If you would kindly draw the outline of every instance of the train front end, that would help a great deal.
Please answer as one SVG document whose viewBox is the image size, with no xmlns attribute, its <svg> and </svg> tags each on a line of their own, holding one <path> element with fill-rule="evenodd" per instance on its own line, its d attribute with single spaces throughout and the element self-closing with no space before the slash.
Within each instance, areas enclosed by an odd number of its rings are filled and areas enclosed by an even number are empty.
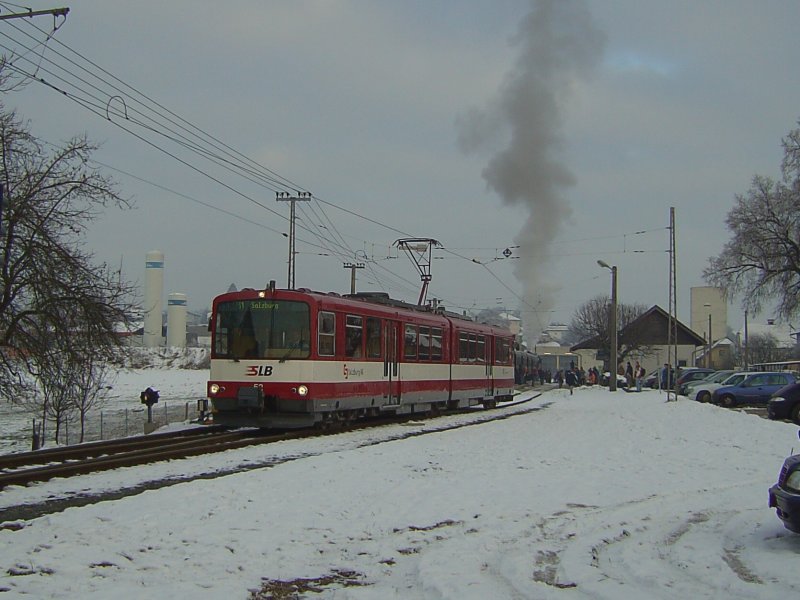
<svg viewBox="0 0 800 600">
<path fill-rule="evenodd" d="M 246 290 L 225 294 L 215 299 L 211 318 L 212 348 L 210 378 L 206 387 L 214 422 L 222 425 L 272 428 L 305 427 L 314 424 L 318 407 L 312 397 L 314 370 L 311 333 L 312 305 L 302 293 L 270 290 Z"/>
</svg>

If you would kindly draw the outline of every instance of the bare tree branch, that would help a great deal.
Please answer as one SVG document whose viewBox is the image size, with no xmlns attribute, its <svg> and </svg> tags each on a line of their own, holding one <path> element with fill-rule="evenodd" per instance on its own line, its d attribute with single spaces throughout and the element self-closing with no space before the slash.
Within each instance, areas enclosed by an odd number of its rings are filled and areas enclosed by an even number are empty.
<svg viewBox="0 0 800 600">
<path fill-rule="evenodd" d="M 5 202 L 0 240 L 0 383 L 0 399 L 17 401 L 31 390 L 31 376 L 38 380 L 37 388 L 46 394 L 50 412 L 58 426 L 63 414 L 69 411 L 78 378 L 75 372 L 115 355 L 122 344 L 116 330 L 130 322 L 134 288 L 104 264 L 96 264 L 93 255 L 84 248 L 84 236 L 89 226 L 108 207 L 128 208 L 129 203 L 116 192 L 114 182 L 91 164 L 90 157 L 97 148 L 84 137 L 70 139 L 54 150 L 46 151 L 44 144 L 30 133 L 28 125 L 0 105 L 0 182 L 3 186 Z M 61 398 L 62 393 L 67 395 L 54 406 L 53 398 Z"/>
</svg>

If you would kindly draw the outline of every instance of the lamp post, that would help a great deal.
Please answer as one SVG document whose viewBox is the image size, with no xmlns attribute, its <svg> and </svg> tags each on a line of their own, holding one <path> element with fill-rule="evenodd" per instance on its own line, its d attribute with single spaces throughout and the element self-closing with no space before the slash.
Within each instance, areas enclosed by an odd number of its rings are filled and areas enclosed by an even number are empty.
<svg viewBox="0 0 800 600">
<path fill-rule="evenodd" d="M 609 390 L 613 392 L 617 390 L 618 349 L 617 326 L 617 267 L 608 265 L 607 263 L 601 260 L 596 260 L 599 266 L 610 270 L 612 275 L 611 308 L 610 306 L 609 321 L 610 355 L 610 369 Z"/>
<path fill-rule="evenodd" d="M 712 321 L 711 308 L 711 303 L 705 303 L 703 307 L 708 308 L 709 312 L 708 317 L 708 346 L 706 356 L 706 367 L 711 369 L 711 362 L 712 340 L 712 332 L 711 325 Z"/>
</svg>

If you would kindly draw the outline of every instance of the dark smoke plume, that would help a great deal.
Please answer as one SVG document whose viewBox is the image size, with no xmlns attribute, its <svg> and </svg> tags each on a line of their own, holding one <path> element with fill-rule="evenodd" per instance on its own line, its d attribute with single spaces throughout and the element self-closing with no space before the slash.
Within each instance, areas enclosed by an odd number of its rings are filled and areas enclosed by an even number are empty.
<svg viewBox="0 0 800 600">
<path fill-rule="evenodd" d="M 488 185 L 509 205 L 522 205 L 527 211 L 527 220 L 515 238 L 521 249 L 515 272 L 523 285 L 524 324 L 529 340 L 540 331 L 541 322 L 532 312 L 545 313 L 553 307 L 555 287 L 547 281 L 553 279 L 555 262 L 547 256 L 549 247 L 571 213 L 564 189 L 574 184 L 574 175 L 557 157 L 563 144 L 561 132 L 563 106 L 576 80 L 588 77 L 600 60 L 606 37 L 594 25 L 585 0 L 534 0 L 531 12 L 524 17 L 512 42 L 520 51 L 516 64 L 499 91 L 496 101 L 486 110 L 474 110 L 459 121 L 459 140 L 462 148 L 468 151 L 475 150 L 497 135 L 500 127 L 510 136 L 507 147 L 492 156 L 482 173 Z"/>
</svg>

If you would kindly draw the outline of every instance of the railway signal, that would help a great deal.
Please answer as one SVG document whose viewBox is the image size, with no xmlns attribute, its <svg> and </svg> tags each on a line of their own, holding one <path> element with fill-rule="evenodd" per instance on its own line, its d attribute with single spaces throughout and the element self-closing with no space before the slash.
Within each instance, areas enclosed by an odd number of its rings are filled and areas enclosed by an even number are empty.
<svg viewBox="0 0 800 600">
<path fill-rule="evenodd" d="M 145 426 L 145 434 L 149 428 L 152 432 L 152 408 L 153 404 L 157 403 L 159 399 L 159 394 L 158 390 L 155 390 L 149 387 L 140 393 L 140 397 L 141 403 L 147 405 L 147 422 Z"/>
</svg>

